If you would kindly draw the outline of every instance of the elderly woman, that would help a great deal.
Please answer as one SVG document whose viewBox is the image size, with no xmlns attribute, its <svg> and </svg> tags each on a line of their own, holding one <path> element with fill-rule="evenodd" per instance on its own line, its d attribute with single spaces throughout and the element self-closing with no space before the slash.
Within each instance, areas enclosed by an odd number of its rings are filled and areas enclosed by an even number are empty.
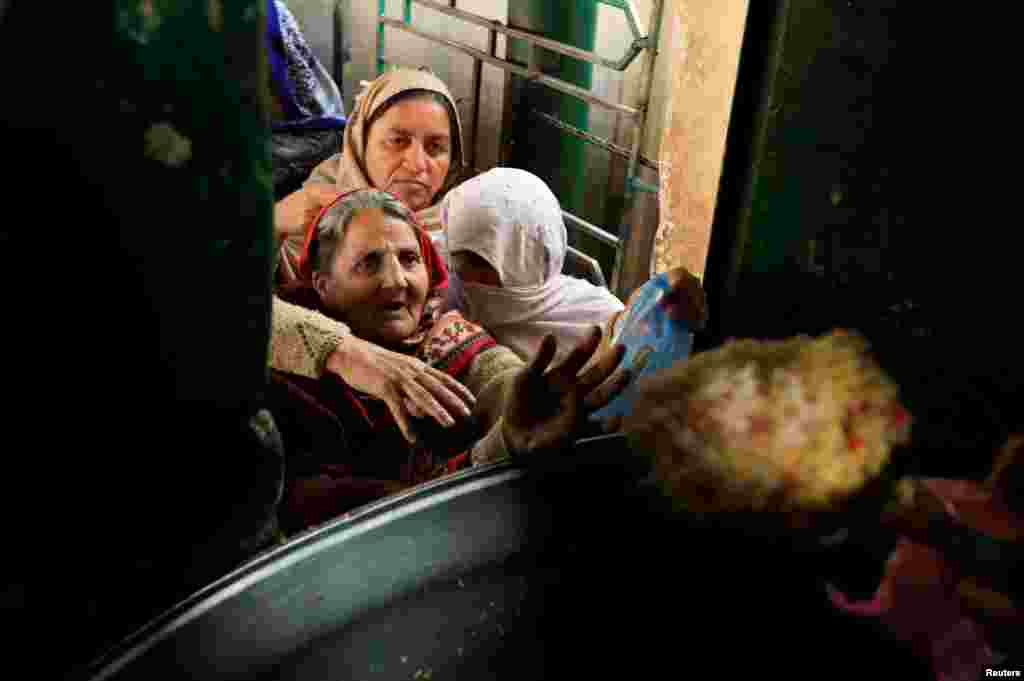
<svg viewBox="0 0 1024 681">
<path fill-rule="evenodd" d="M 461 127 L 454 100 L 445 84 L 427 71 L 397 68 L 378 77 L 361 92 L 344 132 L 343 151 L 320 164 L 303 188 L 280 201 L 275 208 L 275 232 L 282 242 L 277 275 L 278 286 L 287 287 L 301 282 L 299 266 L 305 228 L 321 209 L 342 192 L 373 187 L 390 191 L 415 211 L 418 222 L 428 229 L 439 228 L 438 200 L 454 183 L 463 165 Z M 274 302 L 270 365 L 275 369 L 315 379 L 331 372 L 350 386 L 384 401 L 408 441 L 412 439 L 410 406 L 442 423 L 461 417 L 470 405 L 457 381 L 411 355 L 394 352 L 351 334 L 345 324 L 314 311 L 293 305 L 277 297 Z"/>
<path fill-rule="evenodd" d="M 275 413 L 292 458 L 281 523 L 292 531 L 322 522 L 355 506 L 462 467 L 522 456 L 538 457 L 561 450 L 571 442 L 589 413 L 605 405 L 627 383 L 628 371 L 609 378 L 621 360 L 621 352 L 608 353 L 580 374 L 599 346 L 600 330 L 596 327 L 557 367 L 545 372 L 558 347 L 553 336 L 545 340 L 529 367 L 477 325 L 468 322 L 456 311 L 442 312 L 442 299 L 447 283 L 447 269 L 410 209 L 391 195 L 371 188 L 342 195 L 312 223 L 297 264 L 298 282 L 281 291 L 284 298 L 345 322 L 355 335 L 394 352 L 413 356 L 466 385 L 464 397 L 475 404 L 473 416 L 462 428 L 431 434 L 429 427 L 417 431 L 415 445 L 407 443 L 386 405 L 329 373 L 317 380 L 274 371 Z M 424 414 L 412 403 L 408 409 L 417 417 Z"/>
<path fill-rule="evenodd" d="M 419 223 L 429 231 L 440 230 L 438 202 L 457 180 L 463 167 L 461 124 L 453 98 L 444 83 L 427 70 L 395 69 L 377 78 L 361 92 L 344 133 L 342 150 L 316 167 L 302 191 L 287 199 L 303 210 L 283 220 L 280 277 L 286 282 L 297 279 L 296 267 L 302 244 L 303 229 L 308 222 L 308 207 L 322 204 L 321 196 L 330 196 L 329 188 L 342 192 L 371 187 L 392 193 L 415 211 Z"/>
</svg>

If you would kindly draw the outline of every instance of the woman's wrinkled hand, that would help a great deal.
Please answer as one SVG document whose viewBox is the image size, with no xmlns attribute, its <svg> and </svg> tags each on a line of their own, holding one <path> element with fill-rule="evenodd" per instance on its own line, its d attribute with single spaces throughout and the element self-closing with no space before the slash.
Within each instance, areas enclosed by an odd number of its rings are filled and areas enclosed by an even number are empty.
<svg viewBox="0 0 1024 681">
<path fill-rule="evenodd" d="M 311 183 L 290 194 L 275 204 L 274 213 L 274 228 L 275 234 L 279 240 L 303 237 L 307 226 L 318 214 L 322 208 L 330 203 L 341 194 L 333 185 L 325 183 Z"/>
<path fill-rule="evenodd" d="M 560 365 L 547 370 L 558 349 L 553 335 L 545 338 L 535 358 L 516 378 L 504 411 L 503 436 L 513 456 L 533 456 L 560 451 L 568 447 L 583 430 L 589 415 L 605 406 L 623 390 L 632 378 L 632 371 L 620 367 L 624 354 L 624 347 L 618 346 L 580 373 L 599 347 L 602 335 L 600 327 L 595 327 L 594 333 L 571 352 Z"/>
<path fill-rule="evenodd" d="M 411 423 L 411 418 L 429 417 L 434 419 L 443 427 L 453 427 L 457 420 L 469 417 L 476 401 L 471 391 L 456 379 L 415 358 L 388 350 L 353 336 L 348 336 L 339 348 L 328 357 L 326 369 L 341 378 L 348 386 L 385 402 L 407 441 L 414 443 L 416 439 Z"/>
<path fill-rule="evenodd" d="M 705 293 L 700 280 L 684 267 L 677 267 L 669 270 L 666 274 L 670 289 L 662 299 L 661 303 L 668 311 L 668 317 L 686 322 L 691 328 L 702 329 L 707 321 L 707 310 Z"/>
</svg>

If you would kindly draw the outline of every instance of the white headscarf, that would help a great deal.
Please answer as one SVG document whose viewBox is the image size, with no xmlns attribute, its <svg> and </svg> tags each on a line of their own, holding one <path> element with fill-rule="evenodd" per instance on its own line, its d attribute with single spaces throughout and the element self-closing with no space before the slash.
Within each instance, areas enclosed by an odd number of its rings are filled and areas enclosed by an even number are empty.
<svg viewBox="0 0 1024 681">
<path fill-rule="evenodd" d="M 610 291 L 580 279 L 561 274 L 567 248 L 567 234 L 559 202 L 548 186 L 537 176 L 519 169 L 495 168 L 463 183 L 449 192 L 441 204 L 441 221 L 446 226 L 449 254 L 469 250 L 484 259 L 498 272 L 502 287 L 465 282 L 466 315 L 491 332 L 499 343 L 510 348 L 527 361 L 535 355 L 545 335 L 555 334 L 561 356 L 589 334 L 595 325 L 602 326 L 624 306 Z"/>
</svg>

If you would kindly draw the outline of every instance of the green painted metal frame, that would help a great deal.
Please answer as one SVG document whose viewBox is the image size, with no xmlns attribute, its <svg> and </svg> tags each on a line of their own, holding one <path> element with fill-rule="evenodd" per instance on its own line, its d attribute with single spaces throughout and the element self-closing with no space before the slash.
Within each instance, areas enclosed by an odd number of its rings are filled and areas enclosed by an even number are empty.
<svg viewBox="0 0 1024 681">
<path fill-rule="evenodd" d="M 595 46 L 597 15 L 597 2 L 593 0 L 580 0 L 570 3 L 552 3 L 548 0 L 527 0 L 536 6 L 550 31 L 546 31 L 549 37 L 561 43 L 592 52 Z M 587 163 L 584 140 L 576 136 L 559 136 L 557 147 L 551 149 L 537 148 L 541 167 L 556 163 L 563 171 L 555 182 L 555 192 L 561 199 L 564 208 L 574 214 L 582 216 L 587 198 L 586 184 L 574 180 L 585 176 Z M 562 93 L 554 93 L 550 96 L 559 121 L 588 132 L 590 124 L 590 104 Z M 564 57 L 559 59 L 558 78 L 589 91 L 593 83 L 593 63 Z M 543 49 L 533 46 L 532 50 Z"/>
<path fill-rule="evenodd" d="M 644 92 L 641 99 L 641 111 L 625 183 L 623 218 L 619 231 L 620 238 L 624 244 L 629 241 L 631 228 L 630 219 L 633 215 L 638 193 L 649 192 L 657 193 L 657 189 L 640 181 L 638 173 L 638 159 L 646 129 L 647 115 L 653 87 L 657 47 L 660 39 L 661 19 L 663 0 L 654 0 L 649 27 Z M 612 283 L 613 288 L 623 299 L 630 293 L 621 279 L 625 250 L 623 246 L 617 250 Z"/>
<path fill-rule="evenodd" d="M 376 61 L 377 69 L 378 76 L 383 73 L 385 68 L 384 53 L 385 23 L 378 21 L 377 26 Z M 384 18 L 387 14 L 386 0 L 378 0 L 378 14 L 379 18 Z"/>
<path fill-rule="evenodd" d="M 629 168 L 625 177 L 623 217 L 616 246 L 616 256 L 612 276 L 612 288 L 622 297 L 629 291 L 618 290 L 625 242 L 629 239 L 629 219 L 638 194 L 659 192 L 658 187 L 641 181 L 638 174 L 641 147 L 645 134 L 648 108 L 653 84 L 654 69 L 660 32 L 663 0 L 654 0 L 647 34 L 642 37 L 635 8 L 629 0 L 592 0 L 594 6 L 602 4 L 622 10 L 626 14 L 635 37 L 631 51 L 615 65 L 592 54 L 596 11 L 586 14 L 593 19 L 588 34 L 590 38 L 583 47 L 558 41 L 545 40 L 552 47 L 562 46 L 577 63 L 570 71 L 562 87 L 553 87 L 558 81 L 534 78 L 562 95 L 559 110 L 561 122 L 585 134 L 573 134 L 577 139 L 569 146 L 572 153 L 567 161 L 574 170 L 569 176 L 578 176 L 582 172 L 583 144 L 588 143 L 607 149 L 614 145 L 608 140 L 595 140 L 587 130 L 589 114 L 588 100 L 610 106 L 595 96 L 582 96 L 589 87 L 593 63 L 623 70 L 641 50 L 646 52 L 644 91 L 639 107 L 633 111 L 637 132 L 629 158 Z M 492 52 L 488 55 L 449 40 L 443 40 L 412 28 L 412 0 L 403 0 L 403 18 L 401 22 L 388 18 L 386 0 L 378 0 L 377 45 L 377 73 L 383 73 L 386 63 L 384 56 L 385 27 L 391 25 L 469 53 L 478 64 L 486 60 L 508 70 L 512 70 Z M 501 28 L 501 24 L 461 11 L 459 17 L 478 23 L 485 21 L 490 25 L 493 39 Z M 573 194 L 567 202 L 574 206 L 580 203 L 583 197 Z M 449 0 L 448 7 L 456 11 L 456 0 Z M 559 26 L 571 34 L 571 25 Z M 474 114 L 474 147 L 476 134 L 476 118 Z M 479 98 L 479 88 L 475 86 L 475 97 Z M 578 92 L 574 88 L 586 85 Z M 629 109 L 620 105 L 618 109 Z"/>
</svg>

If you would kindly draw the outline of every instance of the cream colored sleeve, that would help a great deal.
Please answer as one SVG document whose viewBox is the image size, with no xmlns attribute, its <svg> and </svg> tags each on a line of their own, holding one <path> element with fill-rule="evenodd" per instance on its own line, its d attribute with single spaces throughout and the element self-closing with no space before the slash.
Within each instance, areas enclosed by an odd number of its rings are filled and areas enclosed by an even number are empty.
<svg viewBox="0 0 1024 681">
<path fill-rule="evenodd" d="M 323 374 L 328 356 L 338 348 L 351 331 L 345 324 L 329 318 L 322 314 L 284 301 L 274 295 L 272 309 L 272 329 L 270 347 L 270 367 L 281 371 L 311 378 L 318 378 Z"/>
<path fill-rule="evenodd" d="M 499 419 L 490 430 L 472 449 L 470 455 L 472 465 L 476 466 L 498 462 L 509 458 L 510 454 L 503 436 L 502 429 L 503 420 Z"/>
<path fill-rule="evenodd" d="M 509 348 L 498 345 L 483 352 L 474 359 L 465 375 L 461 380 L 477 399 L 474 414 L 483 429 L 487 431 L 497 423 L 504 411 L 505 402 L 511 390 L 515 377 L 526 364 Z"/>
</svg>

